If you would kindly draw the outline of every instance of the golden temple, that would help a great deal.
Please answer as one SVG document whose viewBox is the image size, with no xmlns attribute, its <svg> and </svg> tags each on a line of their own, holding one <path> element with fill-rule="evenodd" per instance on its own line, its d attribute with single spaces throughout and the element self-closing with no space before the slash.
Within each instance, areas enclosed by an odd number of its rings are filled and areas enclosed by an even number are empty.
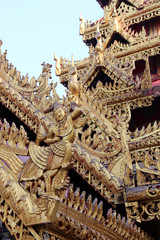
<svg viewBox="0 0 160 240">
<path fill-rule="evenodd" d="M 66 96 L 61 99 L 56 91 L 56 83 L 50 82 L 52 65 L 44 62 L 42 66 L 42 72 L 38 79 L 33 78 L 29 79 L 27 75 L 22 77 L 20 73 L 7 59 L 7 51 L 0 53 L 0 104 L 1 108 L 0 137 L 0 218 L 1 222 L 8 230 L 8 239 L 25 240 L 71 240 L 109 240 L 126 239 L 131 240 L 160 239 L 159 221 L 160 215 L 160 115 L 158 111 L 160 100 L 160 2 L 156 0 L 96 0 L 104 11 L 102 18 L 94 22 L 85 21 L 81 13 L 79 31 L 83 41 L 89 49 L 89 56 L 82 60 L 67 59 L 54 55 L 55 65 L 55 71 L 60 81 L 66 88 Z"/>
</svg>

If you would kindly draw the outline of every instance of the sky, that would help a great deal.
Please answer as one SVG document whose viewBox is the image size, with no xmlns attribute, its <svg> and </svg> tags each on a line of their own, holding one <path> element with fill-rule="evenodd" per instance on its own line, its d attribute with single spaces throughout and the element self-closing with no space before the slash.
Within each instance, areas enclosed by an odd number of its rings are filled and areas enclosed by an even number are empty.
<svg viewBox="0 0 160 240">
<path fill-rule="evenodd" d="M 21 73 L 21 75 L 25 75 L 28 73 L 31 79 L 34 75 L 37 79 L 41 72 L 42 67 L 41 65 L 44 61 L 53 65 L 52 70 L 52 78 L 53 82 L 59 81 L 58 77 L 56 77 L 54 67 L 55 63 L 53 59 L 54 51 L 58 57 L 62 57 L 70 60 L 73 53 L 74 59 L 75 60 L 83 59 L 88 56 L 88 48 L 82 40 L 82 36 L 79 35 L 79 27 L 80 23 L 79 18 L 81 13 L 85 20 L 95 21 L 103 16 L 103 10 L 96 0 L 57 0 L 6 0 L 8 1 L 1 0 L 0 25 L 0 38 L 3 42 L 2 49 L 2 54 L 7 48 L 7 58 Z M 59 83 L 57 89 L 59 95 L 61 96 L 65 93 Z"/>
</svg>

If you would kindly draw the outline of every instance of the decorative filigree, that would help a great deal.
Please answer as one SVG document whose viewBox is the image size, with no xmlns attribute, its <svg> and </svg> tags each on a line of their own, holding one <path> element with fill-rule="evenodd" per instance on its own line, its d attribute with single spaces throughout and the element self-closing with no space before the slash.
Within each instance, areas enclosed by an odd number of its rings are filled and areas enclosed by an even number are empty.
<svg viewBox="0 0 160 240">
<path fill-rule="evenodd" d="M 137 12 L 136 10 L 129 12 L 127 17 L 125 21 L 125 22 L 127 25 L 131 25 L 136 24 L 155 17 L 160 15 L 159 7 L 160 5 L 159 6 L 159 1 L 157 0 L 151 0 L 149 1 L 145 1 L 144 5 L 144 9 L 141 10 Z"/>
<path fill-rule="evenodd" d="M 152 39 L 153 39 L 152 35 L 146 38 L 147 40 L 138 44 L 136 47 L 131 45 L 123 44 L 122 44 L 119 42 L 115 41 L 107 50 L 107 51 L 111 51 L 115 54 L 112 55 L 117 58 L 123 58 L 123 61 L 126 61 L 130 59 L 130 56 L 133 57 L 134 56 L 136 60 L 140 60 L 146 58 L 150 56 L 155 56 L 153 55 L 159 54 L 159 46 L 157 46 L 157 45 L 159 41 L 159 34 L 157 34 L 154 38 L 154 42 Z M 131 55 L 129 56 L 127 55 Z"/>
<path fill-rule="evenodd" d="M 4 52 L 4 54 L 0 56 L 0 68 L 3 78 L 6 82 L 7 83 L 24 97 L 34 104 L 38 109 L 42 111 L 47 108 L 50 104 L 54 103 L 55 101 L 59 99 L 58 95 L 56 94 L 55 89 L 56 85 L 51 82 L 49 85 L 49 81 L 51 78 L 51 70 L 52 65 L 44 62 L 42 64 L 42 72 L 38 79 L 36 80 L 33 76 L 30 81 L 28 75 L 21 77 L 21 76 L 20 72 L 16 70 L 13 65 L 9 63 L 6 57 L 7 53 L 8 52 Z M 51 97 L 51 92 L 53 92 L 53 97 Z"/>
<path fill-rule="evenodd" d="M 134 6 L 128 5 L 123 2 L 121 2 L 121 3 L 117 9 L 117 12 L 118 16 L 123 16 L 125 12 L 126 16 L 127 15 L 134 11 L 138 11 L 137 10 Z M 104 10 L 105 12 L 105 9 Z"/>
<path fill-rule="evenodd" d="M 17 152 L 17 145 L 20 150 L 21 154 L 23 150 L 23 153 L 24 155 L 27 154 L 28 150 L 27 151 L 27 146 L 29 142 L 26 131 L 22 125 L 21 124 L 20 129 L 17 129 L 17 128 L 15 124 L 16 123 L 12 123 L 11 128 L 10 126 L 6 119 L 5 118 L 1 127 L 0 136 L 0 147 L 2 143 L 3 147 L 4 147 L 4 145 L 8 146 L 10 150 L 9 150 L 10 152 L 12 147 L 13 151 L 14 151 L 15 147 Z"/>
<path fill-rule="evenodd" d="M 5 223 L 6 226 L 12 235 L 14 235 L 16 240 L 23 239 L 34 239 L 33 236 L 37 239 L 41 239 L 40 237 L 30 225 L 38 224 L 44 221 L 49 221 L 48 217 L 53 220 L 53 216 L 52 215 L 57 207 L 53 201 L 50 204 L 48 212 L 41 209 L 35 203 L 28 193 L 19 184 L 5 169 L 1 164 L 0 171 L 0 183 L 1 181 L 0 188 L 0 217 L 1 221 Z"/>
<path fill-rule="evenodd" d="M 108 210 L 107 216 L 106 220 L 102 215 L 102 202 L 98 203 L 96 198 L 92 203 L 92 197 L 88 196 L 87 200 L 85 200 L 85 192 L 80 193 L 80 189 L 76 189 L 76 191 L 73 191 L 73 186 L 69 186 L 71 187 L 61 197 L 62 202 L 60 205 L 60 210 L 57 216 L 57 221 L 55 225 L 52 225 L 52 229 L 46 231 L 45 227 L 40 229 L 40 235 L 48 239 L 63 239 L 63 234 L 67 232 L 67 236 L 73 239 L 90 239 L 94 238 L 99 239 L 109 239 L 107 238 L 113 239 L 117 236 L 122 237 L 120 238 L 126 239 L 134 237 L 140 237 L 143 239 L 150 239 L 150 237 L 130 222 L 125 219 L 126 218 L 121 218 L 120 214 L 118 215 L 112 209 Z M 67 210 L 67 215 L 65 214 Z M 89 227 L 92 226 L 92 228 Z"/>
<path fill-rule="evenodd" d="M 3 223 L 5 223 L 5 225 L 8 229 L 12 236 L 13 234 L 16 240 L 24 239 L 33 240 L 36 238 L 38 240 L 40 240 L 40 236 L 34 231 L 32 227 L 28 227 L 27 229 L 23 223 L 23 222 L 17 215 L 13 210 L 1 196 L 0 199 L 0 218 Z"/>
<path fill-rule="evenodd" d="M 42 63 L 42 72 L 37 81 L 34 77 L 29 80 L 28 75 L 22 78 L 20 72 L 6 59 L 7 51 L 0 55 L 0 101 L 37 134 L 36 143 L 28 142 L 27 135 L 22 125 L 19 130 L 13 122 L 10 127 L 6 119 L 0 125 L 0 156 L 1 160 L 0 173 L 0 217 L 17 239 L 62 239 L 66 236 L 72 239 L 114 239 L 118 237 L 125 239 L 151 239 L 130 222 L 123 219 L 113 211 L 109 209 L 106 220 L 103 215 L 103 202 L 98 203 L 96 198 L 93 202 L 90 194 L 85 201 L 86 193 L 81 193 L 78 187 L 74 193 L 73 186 L 69 186 L 68 170 L 72 167 L 109 202 L 114 206 L 118 201 L 118 196 L 122 197 L 121 201 L 126 204 L 128 218 L 137 221 L 149 221 L 159 217 L 159 200 L 160 152 L 159 123 L 149 124 L 146 128 L 138 129 L 133 133 L 129 133 L 129 122 L 131 118 L 131 109 L 152 105 L 153 97 L 148 57 L 159 54 L 159 35 L 147 36 L 144 28 L 138 33 L 132 32 L 132 25 L 137 22 L 143 21 L 160 15 L 159 10 L 159 2 L 151 0 L 151 6 L 144 2 L 142 10 L 140 1 L 129 1 L 131 5 L 114 1 L 108 1 L 109 6 L 104 8 L 104 18 L 94 23 L 85 22 L 81 14 L 80 19 L 80 33 L 85 41 L 89 46 L 89 57 L 81 61 L 67 60 L 54 55 L 56 75 L 60 76 L 60 80 L 68 89 L 64 98 L 60 99 L 56 92 L 56 84 L 50 83 L 51 75 L 51 64 Z M 134 74 L 136 60 L 145 60 L 145 67 L 141 76 Z M 50 226 L 47 231 L 45 226 L 41 227 L 40 224 L 45 222 Z M 21 161 L 24 156 L 28 158 L 25 164 Z M 122 42 L 113 41 L 116 35 Z M 32 225 L 36 225 L 33 230 Z"/>
<path fill-rule="evenodd" d="M 127 203 L 126 205 L 126 209 L 128 218 L 133 219 L 131 220 L 136 220 L 138 222 L 146 221 L 150 221 L 154 219 L 158 219 L 159 221 L 160 215 L 160 205 L 159 201 L 153 201 L 153 200 L 151 201 L 146 203 L 141 202 Z"/>
</svg>

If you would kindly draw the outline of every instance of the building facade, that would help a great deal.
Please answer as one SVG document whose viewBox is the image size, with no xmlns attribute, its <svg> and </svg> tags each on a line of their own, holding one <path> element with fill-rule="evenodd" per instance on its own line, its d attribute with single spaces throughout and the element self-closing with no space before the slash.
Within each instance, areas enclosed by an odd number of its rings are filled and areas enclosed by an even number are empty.
<svg viewBox="0 0 160 240">
<path fill-rule="evenodd" d="M 15 239 L 50 239 L 54 240 L 73 239 L 95 239 L 99 240 L 130 239 L 160 239 L 159 227 L 160 199 L 160 132 L 159 123 L 160 115 L 158 110 L 159 106 L 160 86 L 160 41 L 160 2 L 156 0 L 127 1 L 109 0 L 96 0 L 105 12 L 103 17 L 94 22 L 85 21 L 81 13 L 80 20 L 80 33 L 83 41 L 89 49 L 89 56 L 82 60 L 66 59 L 54 55 L 56 74 L 66 89 L 66 96 L 61 100 L 56 91 L 56 84 L 50 83 L 52 65 L 44 63 L 42 65 L 42 72 L 38 79 L 28 79 L 28 75 L 23 78 L 13 65 L 9 63 L 6 52 L 0 55 L 0 93 L 1 115 L 0 148 L 0 217 L 1 221 Z"/>
</svg>

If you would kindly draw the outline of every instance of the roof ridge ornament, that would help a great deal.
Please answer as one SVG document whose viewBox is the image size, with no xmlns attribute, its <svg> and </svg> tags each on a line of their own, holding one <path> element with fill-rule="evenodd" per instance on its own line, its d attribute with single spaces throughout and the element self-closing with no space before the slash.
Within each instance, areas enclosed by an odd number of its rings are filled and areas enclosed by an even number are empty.
<svg viewBox="0 0 160 240">
<path fill-rule="evenodd" d="M 114 30 L 117 32 L 119 32 L 119 24 L 118 17 L 116 9 L 116 8 L 115 6 L 113 12 L 112 16 L 114 19 Z"/>
<path fill-rule="evenodd" d="M 79 87 L 77 79 L 77 68 L 75 67 L 74 58 L 73 54 L 72 53 L 71 67 L 69 68 L 69 72 L 70 78 L 68 84 L 69 93 L 68 94 L 68 98 L 69 102 L 74 102 L 78 104 L 78 103 Z"/>
<path fill-rule="evenodd" d="M 80 23 L 81 21 L 80 26 L 80 32 L 79 30 L 80 35 L 83 35 L 84 34 L 85 26 L 84 18 L 83 17 L 81 12 L 80 15 Z"/>
<path fill-rule="evenodd" d="M 56 61 L 55 66 L 55 72 L 56 76 L 60 76 L 61 72 L 61 67 L 60 65 L 61 61 L 60 60 L 56 55 L 54 51 L 54 61 Z"/>
<path fill-rule="evenodd" d="M 96 31 L 95 35 L 97 40 L 97 43 L 95 49 L 97 56 L 96 55 L 96 60 L 98 65 L 103 65 L 104 59 L 104 48 L 103 46 L 101 34 L 99 28 L 99 21 L 96 26 Z"/>
</svg>

